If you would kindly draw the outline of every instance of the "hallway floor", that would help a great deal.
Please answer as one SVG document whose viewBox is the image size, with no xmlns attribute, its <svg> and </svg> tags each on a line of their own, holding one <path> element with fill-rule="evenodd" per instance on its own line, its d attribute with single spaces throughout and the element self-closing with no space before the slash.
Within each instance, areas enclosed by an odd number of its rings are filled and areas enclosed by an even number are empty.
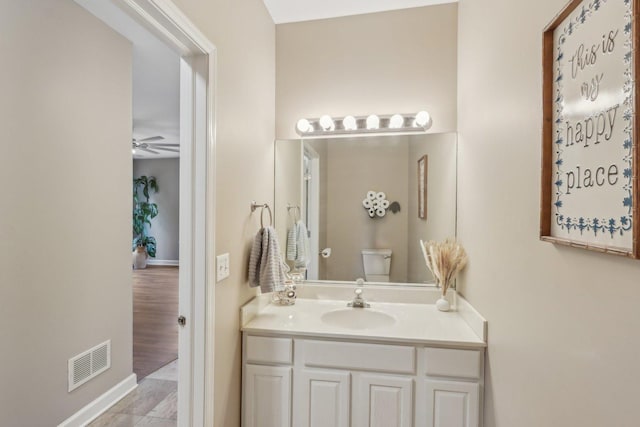
<svg viewBox="0 0 640 427">
<path fill-rule="evenodd" d="M 179 293 L 178 289 L 179 277 L 179 268 L 170 266 L 149 266 L 145 269 L 133 270 L 133 370 L 139 381 L 151 373 L 156 371 L 178 357 L 178 326 L 177 322 Z"/>
<path fill-rule="evenodd" d="M 177 386 L 178 374 L 177 359 L 157 371 L 149 375 L 140 382 L 137 388 L 89 425 L 89 427 L 143 427 L 147 426 L 156 427 L 177 427 Z"/>
</svg>

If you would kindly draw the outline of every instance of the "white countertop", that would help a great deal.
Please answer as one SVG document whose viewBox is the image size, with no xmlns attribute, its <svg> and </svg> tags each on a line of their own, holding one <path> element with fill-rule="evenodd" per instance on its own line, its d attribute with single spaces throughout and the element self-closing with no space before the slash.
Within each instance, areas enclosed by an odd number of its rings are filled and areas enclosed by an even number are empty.
<svg viewBox="0 0 640 427">
<path fill-rule="evenodd" d="M 321 320 L 322 314 L 335 310 L 347 309 L 345 300 L 298 299 L 294 306 L 283 306 L 252 301 L 247 304 L 254 304 L 253 312 L 247 319 L 241 331 L 262 334 L 280 334 L 339 339 L 393 342 L 400 343 L 427 344 L 433 346 L 465 348 L 485 348 L 487 343 L 474 330 L 458 311 L 441 312 L 432 304 L 371 302 L 371 308 L 353 308 L 349 310 L 373 310 L 383 312 L 396 319 L 393 325 L 367 329 L 354 329 L 328 324 Z"/>
</svg>

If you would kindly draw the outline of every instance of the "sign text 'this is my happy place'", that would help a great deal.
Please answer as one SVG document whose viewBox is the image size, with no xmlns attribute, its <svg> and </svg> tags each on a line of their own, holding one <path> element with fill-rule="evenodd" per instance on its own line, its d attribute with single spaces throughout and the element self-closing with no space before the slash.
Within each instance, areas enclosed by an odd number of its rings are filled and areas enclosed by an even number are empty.
<svg viewBox="0 0 640 427">
<path fill-rule="evenodd" d="M 608 142 L 613 135 L 620 105 L 616 104 L 586 117 L 573 121 L 566 120 L 566 128 L 565 149 L 589 149 L 599 144 Z M 573 191 L 608 185 L 613 186 L 619 182 L 618 166 L 614 163 L 606 165 L 593 165 L 589 167 L 573 166 L 565 173 L 565 194 L 569 195 Z M 584 71 L 594 68 L 600 58 L 613 52 L 616 47 L 616 40 L 619 30 L 612 30 L 602 35 L 600 42 L 587 46 L 583 43 L 578 46 L 569 61 L 571 68 L 571 80 L 575 81 Z M 583 80 L 579 86 L 581 99 L 592 102 L 596 101 L 601 92 L 601 85 L 606 76 L 604 72 L 600 72 Z"/>
</svg>

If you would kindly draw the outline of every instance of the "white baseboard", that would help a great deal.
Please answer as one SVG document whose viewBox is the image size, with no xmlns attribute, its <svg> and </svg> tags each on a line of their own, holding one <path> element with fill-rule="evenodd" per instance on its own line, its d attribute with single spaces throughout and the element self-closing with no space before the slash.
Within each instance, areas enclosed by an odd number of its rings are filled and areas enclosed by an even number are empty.
<svg viewBox="0 0 640 427">
<path fill-rule="evenodd" d="M 148 265 L 169 266 L 179 266 L 179 260 L 166 260 L 152 259 L 148 259 L 147 262 Z"/>
<path fill-rule="evenodd" d="M 88 404 L 70 417 L 57 426 L 60 427 L 82 427 L 87 425 L 109 409 L 112 406 L 137 387 L 137 378 L 135 374 L 132 374 L 93 401 Z"/>
</svg>

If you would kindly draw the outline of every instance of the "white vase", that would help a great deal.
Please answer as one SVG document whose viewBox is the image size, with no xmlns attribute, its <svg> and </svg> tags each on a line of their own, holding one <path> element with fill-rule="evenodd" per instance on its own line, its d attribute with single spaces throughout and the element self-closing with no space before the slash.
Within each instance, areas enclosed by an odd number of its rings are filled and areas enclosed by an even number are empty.
<svg viewBox="0 0 640 427">
<path fill-rule="evenodd" d="M 147 261 L 148 255 L 144 246 L 137 246 L 135 250 L 133 251 L 132 256 L 132 262 L 134 269 L 145 269 L 147 265 Z"/>
<path fill-rule="evenodd" d="M 441 296 L 436 302 L 436 308 L 440 311 L 446 312 L 450 310 L 450 304 L 448 300 Z"/>
</svg>

